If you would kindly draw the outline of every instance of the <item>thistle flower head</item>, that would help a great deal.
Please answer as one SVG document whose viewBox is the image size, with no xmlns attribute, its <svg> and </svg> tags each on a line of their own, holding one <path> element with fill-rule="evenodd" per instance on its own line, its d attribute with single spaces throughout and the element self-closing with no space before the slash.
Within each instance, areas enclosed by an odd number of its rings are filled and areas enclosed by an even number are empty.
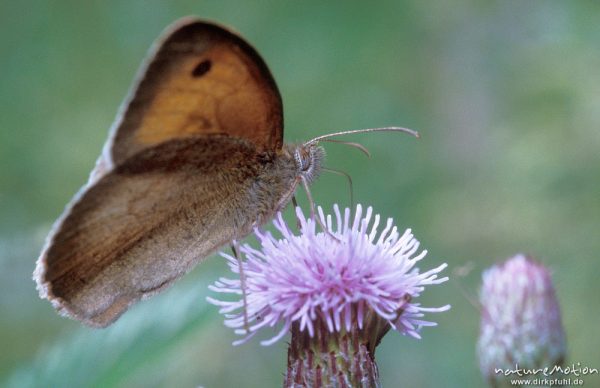
<svg viewBox="0 0 600 388">
<path fill-rule="evenodd" d="M 221 278 L 210 288 L 215 292 L 233 294 L 240 299 L 233 301 L 220 301 L 209 297 L 208 301 L 221 307 L 220 312 L 226 315 L 225 325 L 237 329 L 235 333 L 246 336 L 237 344 L 245 341 L 264 327 L 272 327 L 281 324 L 280 332 L 262 345 L 273 344 L 288 332 L 293 325 L 313 337 L 318 327 L 323 327 L 329 332 L 351 331 L 351 327 L 365 328 L 374 318 L 383 320 L 386 332 L 389 328 L 418 339 L 420 327 L 437 325 L 422 319 L 425 312 L 438 312 L 448 310 L 449 306 L 434 308 L 421 307 L 416 301 L 425 286 L 445 282 L 448 277 L 438 278 L 438 273 L 445 268 L 446 264 L 422 273 L 414 265 L 426 256 L 426 250 L 418 253 L 419 243 L 408 229 L 401 236 L 391 218 L 387 220 L 382 232 L 378 234 L 380 215 L 373 216 L 370 206 L 364 214 L 359 204 L 353 220 L 347 207 L 343 217 L 337 205 L 334 209 L 335 222 L 319 208 L 319 216 L 329 233 L 318 232 L 314 220 L 304 216 L 300 208 L 296 209 L 301 231 L 299 235 L 294 234 L 279 213 L 273 223 L 283 238 L 277 239 L 271 233 L 255 232 L 261 246 L 258 251 L 246 244 L 240 248 L 246 259 L 242 264 L 246 301 L 242 297 L 242 280 Z M 236 258 L 222 253 L 229 263 L 232 272 L 239 274 L 240 265 Z M 246 316 L 248 320 L 248 331 L 244 330 Z"/>
<path fill-rule="evenodd" d="M 516 364 L 521 368 L 535 369 L 545 367 L 551 368 L 555 365 L 561 364 L 564 359 L 566 351 L 566 342 L 561 320 L 560 310 L 549 271 L 540 263 L 522 254 L 518 254 L 503 263 L 494 266 L 484 272 L 480 296 L 482 308 L 480 335 L 478 343 L 478 352 L 482 374 L 488 379 L 494 380 L 502 377 L 495 373 L 495 369 L 514 369 Z"/>
</svg>

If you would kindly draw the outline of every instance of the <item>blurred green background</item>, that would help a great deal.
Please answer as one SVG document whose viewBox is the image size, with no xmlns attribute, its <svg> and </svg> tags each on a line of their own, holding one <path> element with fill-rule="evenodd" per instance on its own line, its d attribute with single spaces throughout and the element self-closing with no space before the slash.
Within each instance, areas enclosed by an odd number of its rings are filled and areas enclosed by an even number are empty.
<svg viewBox="0 0 600 388">
<path fill-rule="evenodd" d="M 374 156 L 369 160 L 355 150 L 328 143 L 328 166 L 347 170 L 354 179 L 356 200 L 395 220 L 400 228 L 411 227 L 429 253 L 421 268 L 427 269 L 448 261 L 448 274 L 466 264 L 474 269 L 466 276 L 427 290 L 422 298 L 426 306 L 453 304 L 451 312 L 430 316 L 440 327 L 423 329 L 421 341 L 390 332 L 376 352 L 382 381 L 386 387 L 483 386 L 474 352 L 480 315 L 459 289 L 476 296 L 482 269 L 519 251 L 531 253 L 552 268 L 568 337 L 569 361 L 600 368 L 600 283 L 600 3 L 591 1 L 385 1 L 379 2 L 263 1 L 253 2 L 195 1 L 22 1 L 0 1 L 0 385 L 16 386 L 217 387 L 275 387 L 281 384 L 286 358 L 284 341 L 266 349 L 255 341 L 233 348 L 234 334 L 223 326 L 216 308 L 205 303 L 207 284 L 226 273 L 225 261 L 215 256 L 162 295 L 137 305 L 108 330 L 93 330 L 57 315 L 47 301 L 39 300 L 31 275 L 46 233 L 74 193 L 84 183 L 100 151 L 117 110 L 148 47 L 164 27 L 181 16 L 193 14 L 234 27 L 254 45 L 271 68 L 284 98 L 287 141 L 299 141 L 331 131 L 398 124 L 420 130 L 422 140 L 395 134 L 360 135 L 348 138 L 368 146 Z M 312 187 L 317 202 L 329 208 L 335 202 L 348 205 L 348 191 L 341 177 L 326 174 Z M 600 377 L 586 378 L 586 386 L 600 386 Z"/>
</svg>

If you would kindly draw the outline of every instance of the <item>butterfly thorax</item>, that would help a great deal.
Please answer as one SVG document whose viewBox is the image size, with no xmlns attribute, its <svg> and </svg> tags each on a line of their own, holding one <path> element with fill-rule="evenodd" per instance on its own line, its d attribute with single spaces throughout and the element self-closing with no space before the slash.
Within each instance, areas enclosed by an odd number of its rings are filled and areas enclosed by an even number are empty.
<svg viewBox="0 0 600 388">
<path fill-rule="evenodd" d="M 271 158 L 266 158 L 263 168 L 259 173 L 251 191 L 251 197 L 259 197 L 252 201 L 260 207 L 258 225 L 266 222 L 272 218 L 276 212 L 281 211 L 291 200 L 298 186 L 304 180 L 308 185 L 318 177 L 325 154 L 323 148 L 315 144 L 284 144 L 283 148 Z"/>
</svg>

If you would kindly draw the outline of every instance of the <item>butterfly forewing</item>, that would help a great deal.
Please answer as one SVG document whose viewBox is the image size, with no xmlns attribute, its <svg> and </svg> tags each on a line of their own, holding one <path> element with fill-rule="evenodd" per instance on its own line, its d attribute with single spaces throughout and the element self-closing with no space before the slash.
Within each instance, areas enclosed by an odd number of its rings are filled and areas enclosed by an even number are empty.
<svg viewBox="0 0 600 388">
<path fill-rule="evenodd" d="M 116 120 L 111 148 L 112 161 L 117 165 L 141 149 L 175 138 L 183 138 L 200 134 L 227 134 L 249 140 L 262 150 L 275 150 L 281 148 L 283 139 L 283 122 L 281 98 L 273 78 L 264 62 L 253 48 L 240 37 L 219 26 L 191 19 L 184 19 L 167 29 L 163 37 L 158 40 L 140 74 L 138 83 L 133 89 L 122 115 Z"/>
</svg>

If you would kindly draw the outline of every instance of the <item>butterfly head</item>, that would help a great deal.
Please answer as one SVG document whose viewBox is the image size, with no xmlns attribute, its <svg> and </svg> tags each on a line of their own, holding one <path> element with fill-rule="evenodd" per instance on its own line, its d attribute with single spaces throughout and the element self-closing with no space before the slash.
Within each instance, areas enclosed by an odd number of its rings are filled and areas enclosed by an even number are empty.
<svg viewBox="0 0 600 388">
<path fill-rule="evenodd" d="M 309 142 L 297 146 L 294 151 L 294 158 L 296 165 L 296 170 L 299 178 L 303 179 L 309 184 L 313 182 L 318 176 L 321 170 L 322 164 L 325 157 L 325 150 L 316 142 Z"/>
</svg>

